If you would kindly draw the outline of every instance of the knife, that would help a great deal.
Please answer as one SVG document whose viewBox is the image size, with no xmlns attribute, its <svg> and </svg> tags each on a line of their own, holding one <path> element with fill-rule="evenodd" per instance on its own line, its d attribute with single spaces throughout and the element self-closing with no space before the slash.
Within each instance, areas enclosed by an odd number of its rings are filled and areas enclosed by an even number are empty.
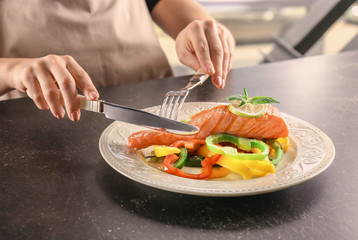
<svg viewBox="0 0 358 240">
<path fill-rule="evenodd" d="M 104 114 L 107 118 L 115 120 L 133 124 L 138 125 L 160 131 L 166 131 L 174 134 L 183 135 L 193 135 L 198 133 L 199 129 L 198 127 L 181 122 L 162 117 L 148 112 L 112 103 L 106 102 L 103 100 L 98 100 L 92 101 L 88 100 L 85 96 L 78 94 L 77 97 L 77 101 L 80 108 L 81 109 L 98 113 Z M 32 99 L 30 92 L 26 89 L 26 94 Z M 62 103 L 64 102 L 61 94 L 61 99 Z"/>
<path fill-rule="evenodd" d="M 79 102 L 80 109 L 104 114 L 107 118 L 142 126 L 161 131 L 165 131 L 176 134 L 183 135 L 192 135 L 200 132 L 198 127 L 181 122 L 162 117 L 148 112 L 112 103 L 107 102 L 103 100 L 91 101 L 82 95 L 78 95 L 77 98 Z"/>
</svg>

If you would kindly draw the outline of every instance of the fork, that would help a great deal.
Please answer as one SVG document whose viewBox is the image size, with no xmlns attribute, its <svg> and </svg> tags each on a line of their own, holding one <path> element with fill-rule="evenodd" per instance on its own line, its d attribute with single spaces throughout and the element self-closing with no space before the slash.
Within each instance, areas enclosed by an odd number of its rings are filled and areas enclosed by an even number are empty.
<svg viewBox="0 0 358 240">
<path fill-rule="evenodd" d="M 175 120 L 177 120 L 178 116 L 179 113 L 185 100 L 188 95 L 190 90 L 199 85 L 201 85 L 208 79 L 210 75 L 203 72 L 201 68 L 190 78 L 189 82 L 186 87 L 179 89 L 167 92 L 163 101 L 160 109 L 159 116 L 169 118 Z"/>
</svg>

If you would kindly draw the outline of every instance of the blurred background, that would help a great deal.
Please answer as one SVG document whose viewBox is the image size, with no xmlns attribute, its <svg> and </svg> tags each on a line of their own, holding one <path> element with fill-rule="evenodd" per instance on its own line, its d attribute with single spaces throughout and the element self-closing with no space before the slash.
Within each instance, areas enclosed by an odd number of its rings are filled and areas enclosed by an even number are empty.
<svg viewBox="0 0 358 240">
<path fill-rule="evenodd" d="M 264 59 L 265 54 L 269 54 L 272 50 L 274 45 L 273 37 L 280 37 L 298 21 L 307 16 L 311 6 L 316 2 L 321 0 L 198 0 L 199 3 L 213 16 L 232 31 L 236 41 L 236 47 L 233 62 L 233 68 L 243 67 L 261 64 Z M 358 3 L 354 3 L 329 28 L 320 39 L 315 48 L 309 55 L 324 54 L 330 54 L 340 52 L 358 33 Z M 180 63 L 176 54 L 174 41 L 157 27 L 156 28 L 160 42 L 176 75 L 184 75 L 193 73 L 193 71 Z"/>
</svg>

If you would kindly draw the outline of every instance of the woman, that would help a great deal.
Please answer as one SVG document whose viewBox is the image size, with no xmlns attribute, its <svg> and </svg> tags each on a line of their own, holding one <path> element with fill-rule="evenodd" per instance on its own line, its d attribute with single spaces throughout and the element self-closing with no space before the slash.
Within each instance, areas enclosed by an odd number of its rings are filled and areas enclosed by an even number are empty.
<svg viewBox="0 0 358 240">
<path fill-rule="evenodd" d="M 76 103 L 77 87 L 89 100 L 96 100 L 100 97 L 96 87 L 115 85 L 126 82 L 168 77 L 172 74 L 168 61 L 160 47 L 153 28 L 152 19 L 168 34 L 176 40 L 176 49 L 180 61 L 195 70 L 201 69 L 212 76 L 212 82 L 218 88 L 224 88 L 227 73 L 231 66 L 231 59 L 235 44 L 231 33 L 222 25 L 218 23 L 194 0 L 83 0 L 79 1 L 67 0 L 50 1 L 46 0 L 0 0 L 0 96 L 9 98 L 29 94 L 39 109 L 49 109 L 55 117 L 62 119 L 65 115 L 64 105 L 70 119 L 77 122 L 80 118 L 80 111 Z"/>
</svg>

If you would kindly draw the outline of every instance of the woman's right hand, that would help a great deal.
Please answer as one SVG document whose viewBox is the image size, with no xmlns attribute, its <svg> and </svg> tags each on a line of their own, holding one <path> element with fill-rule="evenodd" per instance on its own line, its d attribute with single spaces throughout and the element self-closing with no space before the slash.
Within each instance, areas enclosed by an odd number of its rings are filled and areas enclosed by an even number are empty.
<svg viewBox="0 0 358 240">
<path fill-rule="evenodd" d="M 33 59 L 24 59 L 20 58 L 14 60 L 9 84 L 11 88 L 26 92 L 33 100 L 39 109 L 50 109 L 53 115 L 59 119 L 65 118 L 65 111 L 63 105 L 65 106 L 68 116 L 73 121 L 78 121 L 80 118 L 80 110 L 76 99 L 77 93 L 77 86 L 89 100 L 97 100 L 99 95 L 89 76 L 81 66 L 70 56 L 49 55 L 44 57 Z"/>
</svg>

